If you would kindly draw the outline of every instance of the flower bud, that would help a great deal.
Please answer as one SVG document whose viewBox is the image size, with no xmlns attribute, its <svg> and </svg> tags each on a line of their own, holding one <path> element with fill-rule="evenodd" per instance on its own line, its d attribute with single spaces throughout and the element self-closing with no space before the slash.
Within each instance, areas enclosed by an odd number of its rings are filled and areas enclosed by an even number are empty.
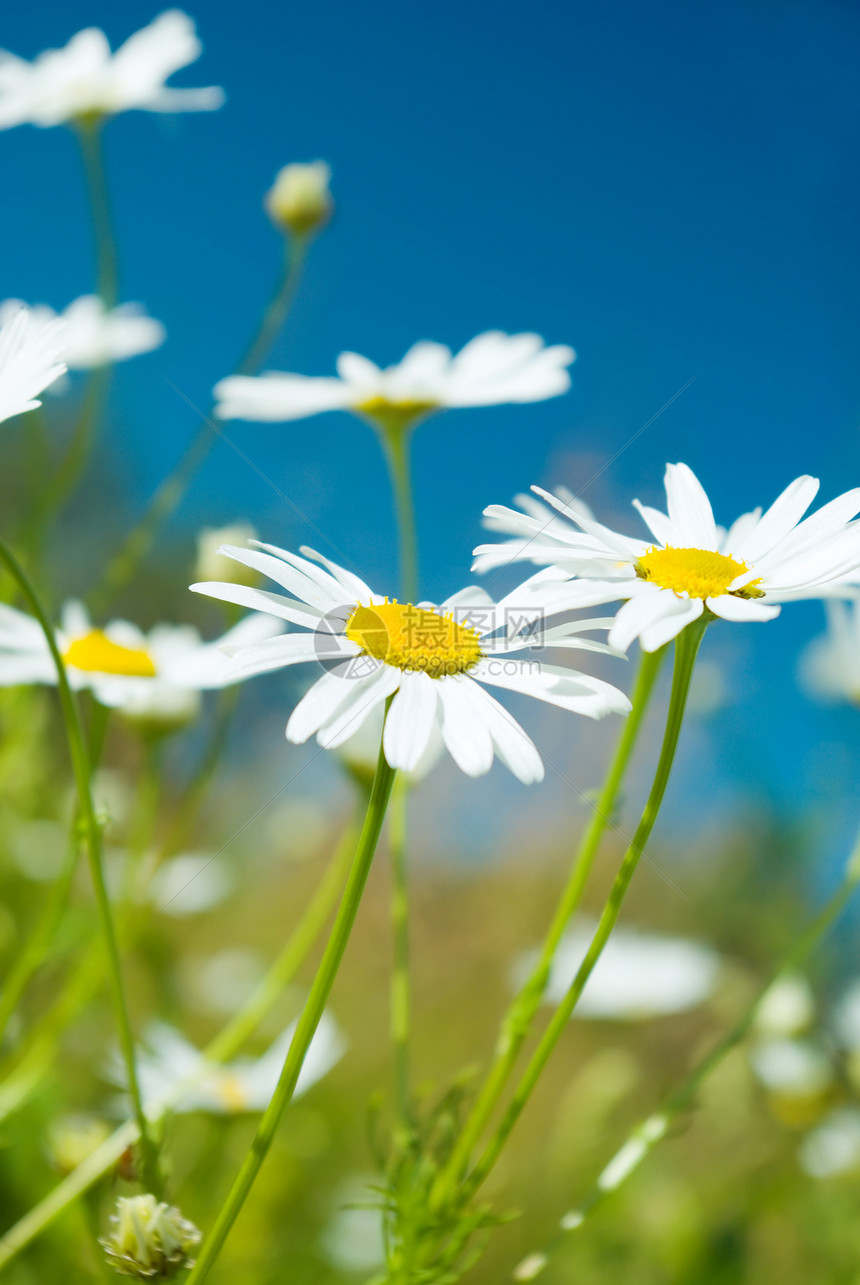
<svg viewBox="0 0 860 1285">
<path fill-rule="evenodd" d="M 218 552 L 222 544 L 244 546 L 248 541 L 257 539 L 257 532 L 249 523 L 240 522 L 219 528 L 203 528 L 198 535 L 197 546 L 196 579 L 203 581 L 218 581 L 249 586 L 255 585 L 261 577 L 255 570 Z"/>
<path fill-rule="evenodd" d="M 271 219 L 279 228 L 287 230 L 297 236 L 305 236 L 319 229 L 330 219 L 334 204 L 329 189 L 331 169 L 324 161 L 316 161 L 310 164 L 296 163 L 288 164 L 279 171 L 272 187 L 264 198 L 265 207 Z"/>
<path fill-rule="evenodd" d="M 178 1209 L 158 1200 L 150 1193 L 126 1198 L 120 1197 L 117 1202 L 117 1213 L 111 1217 L 112 1233 L 101 1242 L 109 1263 L 118 1273 L 144 1280 L 155 1278 L 165 1279 L 194 1264 L 190 1252 L 200 1243 L 201 1233 L 194 1225 L 183 1217 Z"/>
</svg>

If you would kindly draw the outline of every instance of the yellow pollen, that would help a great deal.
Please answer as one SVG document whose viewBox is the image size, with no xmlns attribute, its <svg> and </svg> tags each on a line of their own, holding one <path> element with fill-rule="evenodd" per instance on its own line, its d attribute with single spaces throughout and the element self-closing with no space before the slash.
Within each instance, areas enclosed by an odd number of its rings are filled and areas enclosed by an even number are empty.
<svg viewBox="0 0 860 1285">
<path fill-rule="evenodd" d="M 74 640 L 69 646 L 63 656 L 65 663 L 83 671 L 114 674 L 132 677 L 156 677 L 156 667 L 146 650 L 126 647 L 112 641 L 101 630 L 93 629 L 85 635 Z"/>
<path fill-rule="evenodd" d="M 717 552 L 695 548 L 652 547 L 637 562 L 637 576 L 677 593 L 701 599 L 728 594 L 731 583 L 739 576 L 750 571 L 746 563 Z M 732 596 L 747 598 L 761 598 L 765 592 L 757 587 L 762 581 L 755 580 L 732 592 Z"/>
<path fill-rule="evenodd" d="M 474 628 L 458 623 L 452 616 L 406 604 L 387 602 L 379 605 L 356 607 L 346 623 L 345 634 L 369 656 L 402 670 L 420 671 L 435 679 L 466 672 L 483 657 L 479 637 Z"/>
</svg>

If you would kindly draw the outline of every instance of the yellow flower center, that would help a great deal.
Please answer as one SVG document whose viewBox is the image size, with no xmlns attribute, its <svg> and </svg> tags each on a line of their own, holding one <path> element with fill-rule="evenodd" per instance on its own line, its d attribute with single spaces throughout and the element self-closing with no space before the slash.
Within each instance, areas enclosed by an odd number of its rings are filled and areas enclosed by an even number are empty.
<svg viewBox="0 0 860 1285">
<path fill-rule="evenodd" d="M 85 635 L 74 640 L 69 646 L 63 656 L 65 663 L 81 670 L 135 677 L 156 677 L 156 668 L 149 654 L 143 649 L 125 647 L 112 641 L 101 630 L 93 629 Z"/>
<path fill-rule="evenodd" d="M 372 606 L 357 606 L 346 622 L 345 636 L 357 644 L 365 654 L 402 670 L 420 671 L 435 679 L 465 672 L 477 663 L 483 655 L 478 634 L 475 629 L 457 622 L 452 616 L 394 601 Z"/>
<path fill-rule="evenodd" d="M 729 592 L 729 585 L 739 576 L 750 571 L 746 563 L 717 552 L 695 548 L 652 547 L 638 560 L 637 575 L 641 578 L 655 583 L 660 587 L 701 599 L 723 595 Z M 765 596 L 763 591 L 757 587 L 762 581 L 755 580 L 731 593 L 742 598 L 757 598 Z"/>
<path fill-rule="evenodd" d="M 219 1078 L 217 1094 L 223 1107 L 229 1112 L 239 1112 L 245 1109 L 248 1101 L 248 1096 L 245 1086 L 239 1077 L 234 1074 L 227 1073 Z"/>
<path fill-rule="evenodd" d="M 438 408 L 438 402 L 426 400 L 391 400 L 383 396 L 379 395 L 367 399 L 363 402 L 356 405 L 355 410 L 369 419 L 386 433 L 402 432 L 412 428 L 415 424 Z"/>
</svg>

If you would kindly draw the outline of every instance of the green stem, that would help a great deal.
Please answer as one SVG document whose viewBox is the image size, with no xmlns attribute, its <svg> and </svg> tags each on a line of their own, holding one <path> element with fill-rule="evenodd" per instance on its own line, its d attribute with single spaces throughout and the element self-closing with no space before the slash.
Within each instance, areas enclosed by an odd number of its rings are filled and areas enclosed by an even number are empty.
<svg viewBox="0 0 860 1285">
<path fill-rule="evenodd" d="M 196 1265 L 188 1278 L 188 1285 L 197 1285 L 205 1279 L 218 1257 L 267 1155 L 284 1112 L 293 1096 L 300 1072 L 340 966 L 353 926 L 377 845 L 396 772 L 387 764 L 381 745 L 377 767 L 364 824 L 341 903 L 321 961 L 299 1020 L 274 1094 L 262 1117 L 250 1149 L 211 1231 L 205 1240 Z"/>
<path fill-rule="evenodd" d="M 234 1057 L 295 975 L 314 944 L 333 910 L 355 847 L 357 826 L 350 826 L 340 843 L 318 889 L 299 923 L 258 988 L 243 1007 L 203 1051 L 207 1062 L 223 1063 Z M 128 1147 L 134 1145 L 139 1136 L 135 1121 L 129 1120 L 119 1127 L 95 1153 L 74 1170 L 0 1239 L 0 1271 L 30 1244 L 61 1214 L 113 1168 Z M 158 1125 L 161 1115 L 152 1121 Z"/>
<path fill-rule="evenodd" d="M 410 1064 L 410 1028 L 411 1024 L 409 903 L 406 840 L 408 787 L 404 779 L 400 777 L 394 790 L 391 809 L 390 842 L 392 875 L 391 914 L 393 941 L 393 968 L 391 982 L 390 1016 L 392 1041 L 394 1053 L 395 1100 L 399 1127 L 406 1137 L 411 1131 Z"/>
<path fill-rule="evenodd" d="M 157 1195 L 161 1188 L 157 1152 L 149 1131 L 141 1099 L 136 1069 L 134 1044 L 124 987 L 118 943 L 104 872 L 101 829 L 95 812 L 90 785 L 91 767 L 75 698 L 69 685 L 64 663 L 57 646 L 53 630 L 40 602 L 25 573 L 8 547 L 0 539 L 0 557 L 17 582 L 44 633 L 57 673 L 57 683 L 78 795 L 79 806 L 102 935 L 106 952 L 118 1034 L 136 1120 L 140 1132 L 142 1173 L 145 1185 Z"/>
<path fill-rule="evenodd" d="M 418 594 L 418 562 L 416 528 L 409 455 L 410 437 L 408 430 L 380 432 L 395 500 L 400 552 L 400 577 L 404 602 L 414 602 Z"/>
<path fill-rule="evenodd" d="M 466 1183 L 467 1195 L 472 1195 L 488 1176 L 529 1098 L 557 1042 L 569 1021 L 587 982 L 616 924 L 634 872 L 652 831 L 664 796 L 676 750 L 697 653 L 707 622 L 706 618 L 688 625 L 676 639 L 673 681 L 663 741 L 652 787 L 632 841 L 625 854 L 586 955 L 567 993 L 557 1009 L 531 1058 L 497 1129 Z"/>
<path fill-rule="evenodd" d="M 203 417 L 201 425 L 176 467 L 157 487 L 140 521 L 127 536 L 119 551 L 108 565 L 102 582 L 88 598 L 92 611 L 104 612 L 114 597 L 131 579 L 150 549 L 160 527 L 167 522 L 179 505 L 192 479 L 207 457 L 217 437 L 217 431 L 211 413 Z M 262 316 L 257 331 L 234 373 L 246 375 L 254 373 L 264 359 L 287 314 L 300 279 L 305 252 L 305 244 L 299 241 L 288 254 L 280 270 L 274 293 Z"/>
<path fill-rule="evenodd" d="M 739 1045 L 751 1029 L 760 1005 L 767 994 L 779 980 L 795 971 L 818 946 L 845 909 L 860 883 L 860 837 L 858 837 L 840 885 L 798 938 L 776 968 L 760 986 L 732 1026 L 680 1084 L 666 1096 L 658 1109 L 633 1129 L 600 1174 L 595 1184 L 577 1208 L 566 1213 L 560 1221 L 561 1234 L 541 1253 L 529 1256 L 524 1262 L 518 1280 L 533 1279 L 546 1265 L 549 1255 L 561 1242 L 565 1234 L 579 1229 L 590 1214 L 628 1179 L 669 1131 L 677 1117 L 690 1107 L 704 1082 L 730 1052 Z"/>
<path fill-rule="evenodd" d="M 82 121 L 76 130 L 81 150 L 95 239 L 97 267 L 97 290 L 106 309 L 117 306 L 119 279 L 117 249 L 105 170 L 102 140 L 101 121 Z"/>
<path fill-rule="evenodd" d="M 552 961 L 567 925 L 578 908 L 604 833 L 616 810 L 619 791 L 635 746 L 666 650 L 662 648 L 653 653 L 642 652 L 630 713 L 624 724 L 616 749 L 589 823 L 580 841 L 568 880 L 543 943 L 538 961 L 511 1004 L 502 1022 L 493 1063 L 437 1184 L 437 1194 L 442 1200 L 449 1194 L 468 1165 L 472 1151 L 492 1115 L 508 1081 L 540 1007 L 550 976 Z"/>
</svg>

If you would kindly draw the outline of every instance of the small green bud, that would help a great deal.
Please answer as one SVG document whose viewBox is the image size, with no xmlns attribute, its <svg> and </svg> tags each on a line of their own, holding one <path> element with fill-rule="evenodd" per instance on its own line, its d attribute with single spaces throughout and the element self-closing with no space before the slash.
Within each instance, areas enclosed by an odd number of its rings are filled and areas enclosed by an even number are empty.
<svg viewBox="0 0 860 1285">
<path fill-rule="evenodd" d="M 308 164 L 296 163 L 289 164 L 280 170 L 272 187 L 264 198 L 265 208 L 275 225 L 298 236 L 305 236 L 318 230 L 330 219 L 334 207 L 329 187 L 331 169 L 323 160 Z"/>
<path fill-rule="evenodd" d="M 111 1217 L 112 1233 L 101 1242 L 110 1265 L 120 1274 L 146 1280 L 170 1278 L 182 1269 L 194 1266 L 190 1254 L 201 1241 L 201 1232 L 174 1207 L 158 1201 L 154 1195 L 148 1193 L 128 1198 L 118 1198 L 116 1214 Z"/>
</svg>

